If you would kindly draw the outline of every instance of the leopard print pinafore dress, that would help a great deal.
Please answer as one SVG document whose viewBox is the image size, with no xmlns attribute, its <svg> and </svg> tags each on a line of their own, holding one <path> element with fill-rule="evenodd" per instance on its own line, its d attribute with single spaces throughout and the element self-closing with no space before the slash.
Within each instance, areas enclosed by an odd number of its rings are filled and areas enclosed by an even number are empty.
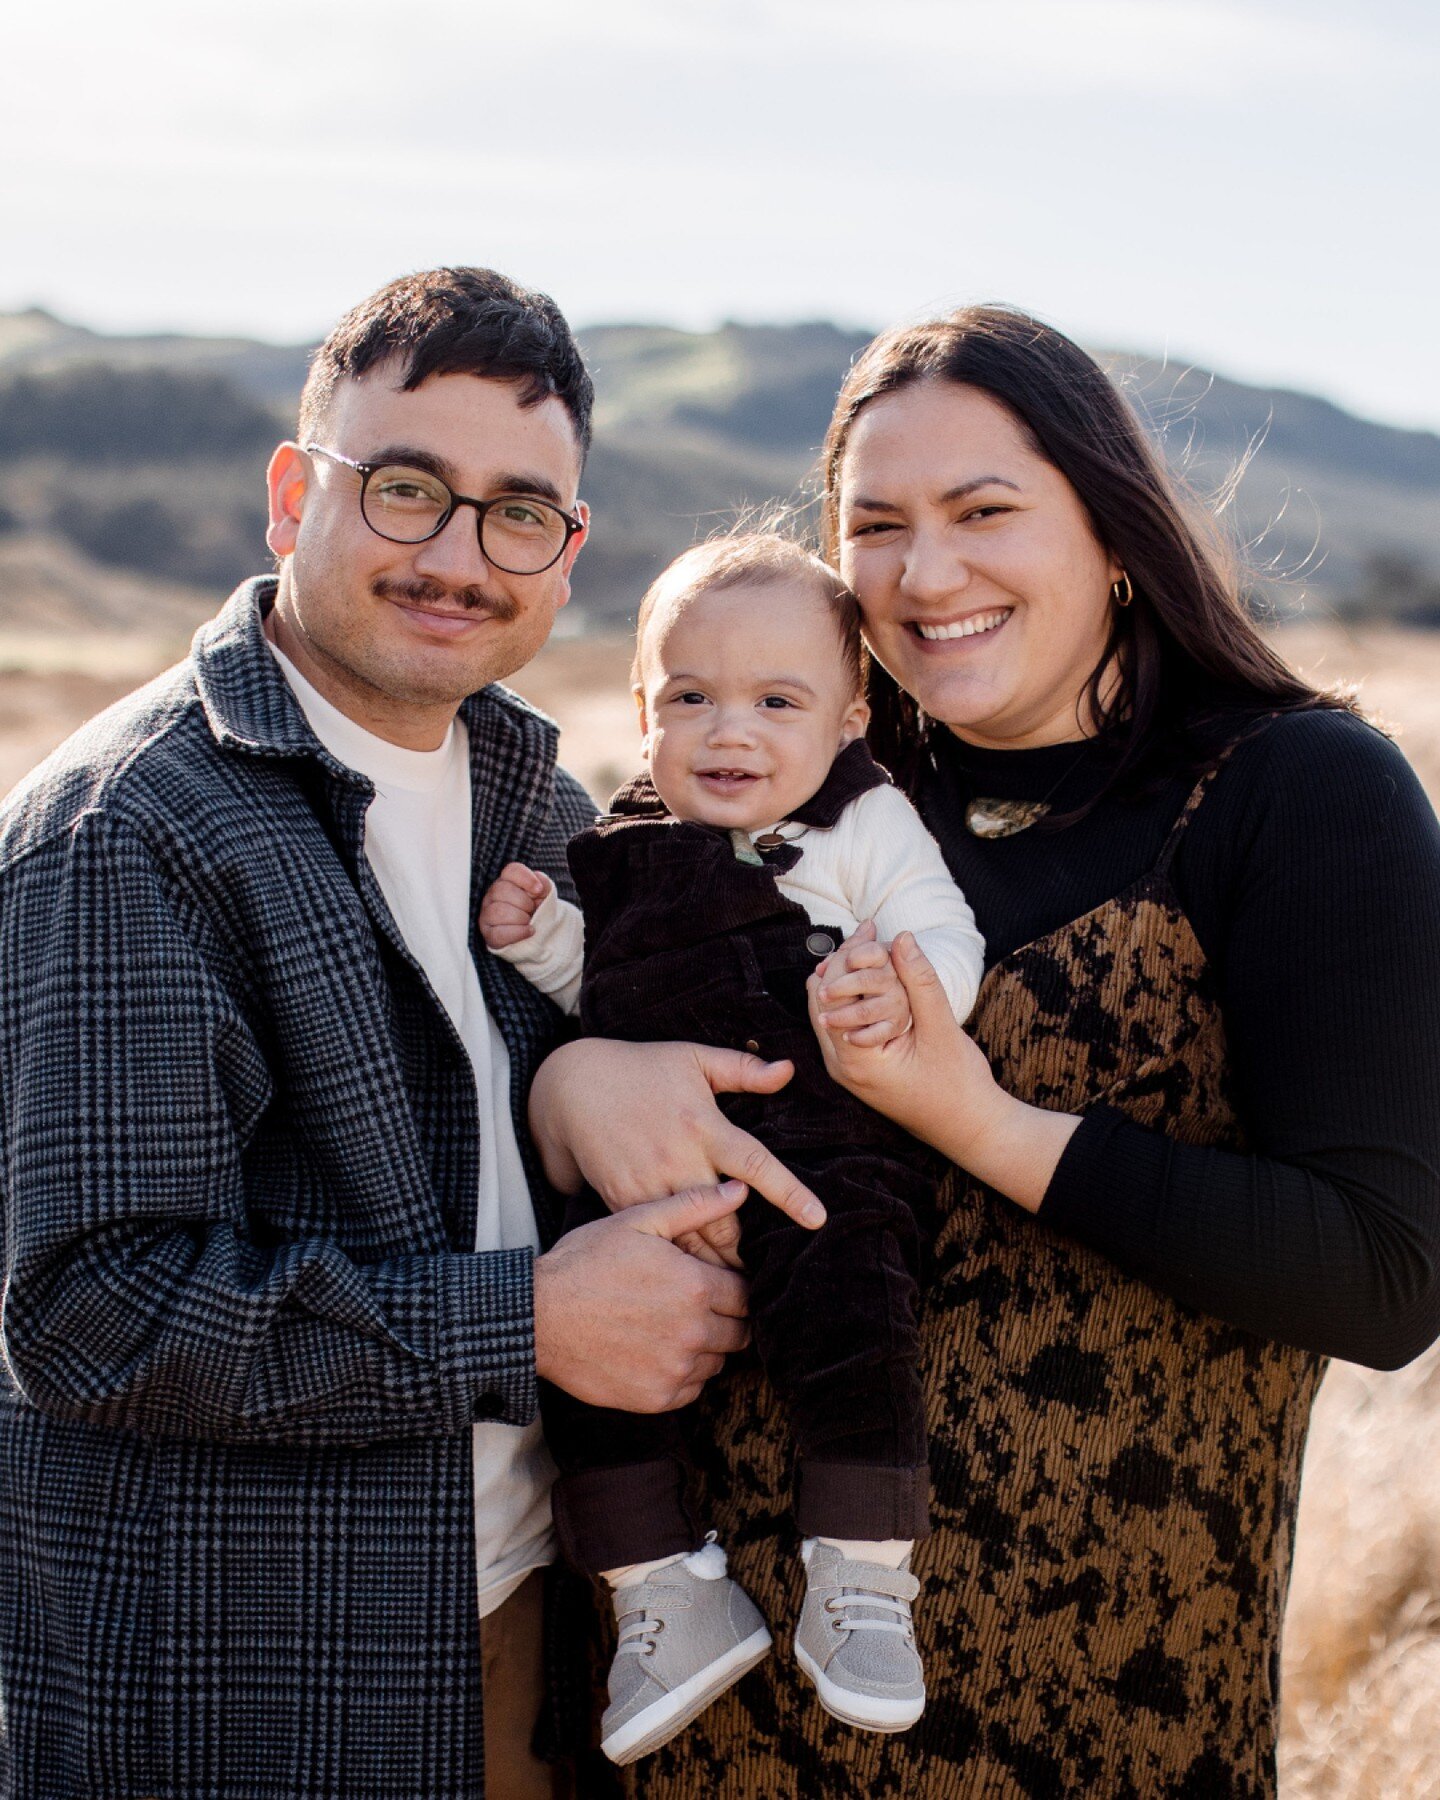
<svg viewBox="0 0 1440 1800">
<path fill-rule="evenodd" d="M 790 1658 L 803 1587 L 789 1505 L 788 1434 L 757 1371 L 710 1385 L 702 1461 L 709 1518 L 776 1634 L 776 1652 L 667 1746 L 625 1773 L 633 1800 L 948 1800 L 976 1796 L 1222 1799 L 1274 1794 L 1279 1643 L 1306 1426 L 1323 1359 L 1236 1330 L 1176 1303 L 986 1190 L 957 1178 L 944 1196 L 921 1336 L 932 1458 L 934 1533 L 916 1548 L 917 1627 L 928 1676 L 929 1705 L 919 1725 L 893 1738 L 855 1732 L 827 1716 Z M 1080 1113 L 1103 1103 L 1184 1143 L 1244 1148 L 1231 1096 L 1224 1033 L 1204 955 L 1170 885 L 1170 860 L 1214 770 L 1193 791 L 1154 870 L 1117 897 L 997 963 L 986 977 L 971 1028 L 1011 1093 L 1050 1109 Z"/>
</svg>

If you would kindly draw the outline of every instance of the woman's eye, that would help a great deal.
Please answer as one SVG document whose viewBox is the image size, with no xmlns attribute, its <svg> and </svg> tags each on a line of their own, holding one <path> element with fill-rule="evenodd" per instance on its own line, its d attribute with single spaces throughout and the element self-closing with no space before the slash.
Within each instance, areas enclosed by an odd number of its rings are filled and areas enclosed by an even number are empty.
<svg viewBox="0 0 1440 1800">
<path fill-rule="evenodd" d="M 1014 509 L 1003 504 L 975 507 L 962 516 L 965 520 L 976 519 L 985 519 L 1010 513 Z"/>
<path fill-rule="evenodd" d="M 867 537 L 872 538 L 880 534 L 900 529 L 895 522 L 875 522 L 854 529 L 850 536 L 855 539 Z"/>
</svg>

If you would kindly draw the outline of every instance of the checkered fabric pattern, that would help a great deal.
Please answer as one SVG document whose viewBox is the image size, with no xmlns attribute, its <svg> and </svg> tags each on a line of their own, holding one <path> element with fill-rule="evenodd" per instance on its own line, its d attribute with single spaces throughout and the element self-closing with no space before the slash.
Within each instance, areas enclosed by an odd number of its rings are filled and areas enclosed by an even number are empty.
<svg viewBox="0 0 1440 1800">
<path fill-rule="evenodd" d="M 333 760 L 311 734 L 260 631 L 274 581 L 247 582 L 197 637 L 189 660 L 94 720 L 42 766 L 0 814 L 0 1186 L 4 1295 L 0 1427 L 0 1795 L 26 1800 L 159 1796 L 164 1800 L 480 1800 L 483 1779 L 469 1426 L 482 1417 L 521 1424 L 535 1413 L 530 1253 L 472 1254 L 479 1124 L 467 1054 L 390 917 L 362 852 L 369 783 Z M 465 702 L 474 783 L 474 905 L 507 859 L 524 859 L 568 889 L 564 845 L 595 808 L 555 763 L 554 725 L 510 694 L 492 687 Z M 506 964 L 477 955 L 487 1000 L 511 1051 L 517 1125 L 533 1069 L 562 1029 L 556 1011 Z M 557 1229 L 556 1206 L 531 1166 L 542 1236 Z"/>
</svg>

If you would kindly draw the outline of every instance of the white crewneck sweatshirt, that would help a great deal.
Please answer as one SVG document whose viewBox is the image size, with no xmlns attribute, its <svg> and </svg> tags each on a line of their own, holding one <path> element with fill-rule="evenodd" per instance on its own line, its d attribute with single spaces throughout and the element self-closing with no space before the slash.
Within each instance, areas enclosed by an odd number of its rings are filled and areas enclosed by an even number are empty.
<svg viewBox="0 0 1440 1800">
<path fill-rule="evenodd" d="M 470 951 L 471 787 L 466 726 L 457 717 L 440 749 L 426 752 L 404 749 L 365 730 L 328 702 L 272 642 L 271 648 L 316 737 L 340 762 L 371 780 L 376 791 L 366 815 L 365 855 L 396 924 L 470 1055 L 477 1089 L 480 1164 L 474 1248 L 478 1252 L 539 1246 L 537 1225 L 510 1112 L 510 1065 L 505 1042 L 489 1013 Z M 524 1428 L 483 1420 L 472 1428 L 478 1600 L 481 1617 L 498 1607 L 531 1570 L 555 1560 L 549 1493 L 555 1474 L 538 1417 Z"/>
</svg>

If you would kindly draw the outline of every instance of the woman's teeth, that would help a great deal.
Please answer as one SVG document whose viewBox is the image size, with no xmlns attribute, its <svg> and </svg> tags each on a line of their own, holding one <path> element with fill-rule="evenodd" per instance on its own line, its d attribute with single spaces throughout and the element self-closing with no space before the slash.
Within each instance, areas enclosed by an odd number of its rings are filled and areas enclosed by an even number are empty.
<svg viewBox="0 0 1440 1800">
<path fill-rule="evenodd" d="M 917 622 L 916 628 L 920 636 L 930 641 L 956 639 L 979 634 L 995 629 L 1009 617 L 1013 609 L 1007 608 L 971 617 L 948 625 L 928 625 Z"/>
</svg>

